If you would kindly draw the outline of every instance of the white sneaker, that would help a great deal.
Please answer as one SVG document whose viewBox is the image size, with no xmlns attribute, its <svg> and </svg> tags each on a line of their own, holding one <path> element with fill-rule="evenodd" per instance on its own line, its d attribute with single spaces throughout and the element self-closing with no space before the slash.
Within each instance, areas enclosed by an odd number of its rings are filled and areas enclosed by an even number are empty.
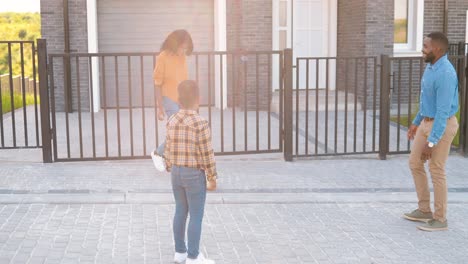
<svg viewBox="0 0 468 264">
<path fill-rule="evenodd" d="M 151 153 L 151 157 L 154 165 L 157 170 L 161 172 L 164 172 L 166 170 L 165 165 L 165 163 L 163 157 L 162 157 L 156 153 L 156 150 L 153 150 Z"/>
<path fill-rule="evenodd" d="M 174 262 L 177 263 L 183 263 L 187 258 L 187 253 L 180 253 L 176 252 L 174 256 Z"/>
<path fill-rule="evenodd" d="M 188 258 L 186 260 L 186 264 L 215 264 L 215 261 L 210 259 L 206 259 L 202 253 L 199 253 L 198 257 L 196 259 L 192 259 Z"/>
</svg>

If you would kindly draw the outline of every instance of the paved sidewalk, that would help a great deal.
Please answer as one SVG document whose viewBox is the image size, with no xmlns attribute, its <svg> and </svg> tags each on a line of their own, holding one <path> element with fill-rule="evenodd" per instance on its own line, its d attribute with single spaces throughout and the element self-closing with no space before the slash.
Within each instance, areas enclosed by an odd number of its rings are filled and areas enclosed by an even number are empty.
<svg viewBox="0 0 468 264">
<path fill-rule="evenodd" d="M 281 154 L 232 157 L 218 157 L 219 189 L 209 194 L 202 236 L 202 252 L 219 263 L 240 263 L 245 264 L 268 263 L 441 263 L 466 263 L 468 234 L 466 223 L 468 216 L 468 159 L 453 154 L 449 159 L 447 167 L 449 191 L 449 204 L 448 208 L 449 232 L 428 233 L 417 230 L 416 224 L 402 219 L 401 214 L 416 208 L 416 196 L 407 164 L 407 155 L 391 156 L 385 161 L 377 160 L 375 156 L 312 160 L 300 160 L 289 163 L 282 161 Z M 174 208 L 168 173 L 156 173 L 150 160 L 58 163 L 46 164 L 37 161 L 35 150 L 0 151 L 0 263 L 171 263 L 173 248 L 171 225 Z"/>
</svg>

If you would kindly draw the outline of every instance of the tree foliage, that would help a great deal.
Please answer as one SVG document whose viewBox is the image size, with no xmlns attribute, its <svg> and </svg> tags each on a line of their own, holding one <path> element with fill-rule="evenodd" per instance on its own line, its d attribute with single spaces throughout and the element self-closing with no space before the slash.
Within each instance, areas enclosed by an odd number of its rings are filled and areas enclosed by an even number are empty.
<svg viewBox="0 0 468 264">
<path fill-rule="evenodd" d="M 41 26 L 40 13 L 19 13 L 7 12 L 5 13 L 0 13 L 0 41 L 36 41 L 37 38 L 40 38 Z M 21 60 L 21 44 L 11 44 L 11 49 L 12 71 L 13 75 L 22 75 Z M 32 77 L 33 73 L 32 62 L 32 44 L 27 43 L 23 44 L 24 72 L 26 77 Z M 9 59 L 10 55 L 9 54 L 8 44 L 0 43 L 0 74 L 10 74 Z M 36 59 L 36 65 L 37 63 L 37 57 Z"/>
</svg>

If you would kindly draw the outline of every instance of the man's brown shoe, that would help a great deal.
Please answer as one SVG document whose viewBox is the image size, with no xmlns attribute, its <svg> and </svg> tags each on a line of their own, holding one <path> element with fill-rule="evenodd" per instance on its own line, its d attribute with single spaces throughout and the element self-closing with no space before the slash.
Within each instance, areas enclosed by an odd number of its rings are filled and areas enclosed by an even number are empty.
<svg viewBox="0 0 468 264">
<path fill-rule="evenodd" d="M 418 208 L 410 213 L 405 213 L 403 216 L 405 219 L 413 221 L 426 222 L 433 219 L 432 213 L 427 213 L 421 212 Z"/>
</svg>

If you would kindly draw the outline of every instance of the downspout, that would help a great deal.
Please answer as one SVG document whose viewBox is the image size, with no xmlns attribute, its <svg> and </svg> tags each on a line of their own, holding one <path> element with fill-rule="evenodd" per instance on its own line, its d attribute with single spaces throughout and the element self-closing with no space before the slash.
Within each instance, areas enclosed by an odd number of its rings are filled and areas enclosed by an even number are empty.
<svg viewBox="0 0 468 264">
<path fill-rule="evenodd" d="M 448 12 L 449 0 L 445 0 L 444 7 L 444 15 L 443 28 L 443 32 L 446 36 L 448 33 Z"/>
<path fill-rule="evenodd" d="M 65 85 L 64 90 L 66 103 L 65 106 L 65 111 L 71 114 L 72 110 L 72 103 L 71 80 L 71 70 L 69 52 L 70 54 L 70 38 L 69 19 L 69 15 L 68 0 L 63 0 L 63 10 L 64 32 L 64 51 L 65 55 L 64 60 L 64 69 Z"/>
</svg>

